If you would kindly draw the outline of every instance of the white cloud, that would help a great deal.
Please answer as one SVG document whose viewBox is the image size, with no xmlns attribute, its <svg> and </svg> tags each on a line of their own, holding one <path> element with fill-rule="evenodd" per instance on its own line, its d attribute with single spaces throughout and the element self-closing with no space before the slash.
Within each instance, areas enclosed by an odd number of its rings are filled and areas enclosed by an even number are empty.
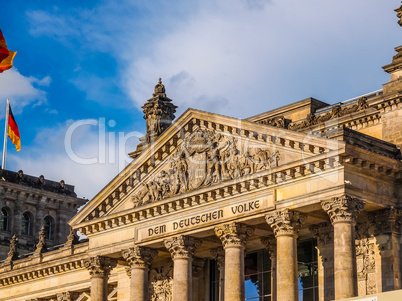
<svg viewBox="0 0 402 301">
<path fill-rule="evenodd" d="M 0 118 L 4 118 L 5 104 L 6 99 L 9 98 L 12 103 L 13 113 L 20 113 L 24 107 L 28 105 L 39 105 L 46 102 L 46 91 L 42 88 L 49 86 L 51 82 L 51 78 L 47 76 L 42 79 L 40 79 L 33 77 L 27 77 L 18 72 L 18 71 L 15 67 L 0 74 L 0 100 L 4 105 L 0 105 Z"/>
<path fill-rule="evenodd" d="M 215 5 L 208 1 L 198 9 L 199 14 L 171 26 L 171 32 L 152 42 L 151 51 L 132 59 L 124 77 L 127 91 L 138 107 L 151 96 L 152 88 L 159 76 L 164 78 L 168 94 L 179 107 L 181 113 L 189 106 L 234 116 L 245 117 L 311 96 L 334 102 L 379 89 L 388 78 L 380 68 L 392 59 L 392 48 L 398 45 L 396 31 L 398 27 L 393 9 L 399 5 L 378 0 L 339 1 L 295 0 L 265 2 L 261 1 L 233 1 L 223 0 Z M 138 41 L 132 40 L 131 48 L 135 48 Z"/>
<path fill-rule="evenodd" d="M 13 170 L 23 169 L 24 173 L 36 176 L 43 174 L 46 179 L 57 181 L 63 179 L 67 183 L 75 186 L 75 191 L 79 197 L 91 198 L 98 192 L 132 160 L 126 154 L 134 149 L 137 140 L 145 134 L 136 132 L 128 133 L 116 133 L 106 122 L 104 131 L 100 124 L 104 124 L 101 118 L 100 120 L 79 120 L 75 121 L 71 120 L 53 127 L 40 129 L 32 144 L 23 148 L 24 153 L 9 154 L 7 158 L 7 166 L 13 166 Z M 65 143 L 68 128 L 72 129 L 70 139 Z M 119 141 L 119 134 L 123 136 Z M 71 147 L 72 153 L 68 152 Z M 95 162 L 89 164 L 90 160 Z"/>
</svg>

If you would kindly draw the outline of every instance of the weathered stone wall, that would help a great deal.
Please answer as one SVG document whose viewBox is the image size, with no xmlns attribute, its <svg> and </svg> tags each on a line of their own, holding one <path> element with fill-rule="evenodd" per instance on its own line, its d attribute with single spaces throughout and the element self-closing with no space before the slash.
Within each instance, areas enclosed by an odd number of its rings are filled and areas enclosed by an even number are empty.
<svg viewBox="0 0 402 301">
<path fill-rule="evenodd" d="M 382 114 L 382 122 L 383 128 L 382 135 L 382 139 L 388 142 L 392 143 L 396 145 L 400 148 L 402 147 L 402 107 L 397 110 L 389 111 Z"/>
</svg>

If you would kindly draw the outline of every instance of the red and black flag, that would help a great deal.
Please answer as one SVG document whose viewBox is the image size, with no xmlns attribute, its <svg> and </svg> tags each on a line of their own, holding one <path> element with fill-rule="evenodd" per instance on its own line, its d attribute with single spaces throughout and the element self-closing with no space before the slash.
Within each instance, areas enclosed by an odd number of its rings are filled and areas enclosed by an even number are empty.
<svg viewBox="0 0 402 301">
<path fill-rule="evenodd" d="M 12 51 L 8 50 L 8 48 L 6 44 L 6 42 L 2 33 L 0 29 L 0 73 L 13 67 L 13 59 L 17 52 Z"/>
<path fill-rule="evenodd" d="M 9 105 L 8 129 L 8 135 L 12 142 L 16 147 L 16 151 L 20 151 L 21 147 L 20 135 L 19 131 L 18 126 L 14 118 L 11 108 Z"/>
</svg>

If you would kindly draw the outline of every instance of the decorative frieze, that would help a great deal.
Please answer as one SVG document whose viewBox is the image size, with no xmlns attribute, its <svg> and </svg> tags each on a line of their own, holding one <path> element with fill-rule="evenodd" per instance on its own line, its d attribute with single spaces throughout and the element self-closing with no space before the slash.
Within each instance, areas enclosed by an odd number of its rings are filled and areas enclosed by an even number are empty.
<svg viewBox="0 0 402 301">
<path fill-rule="evenodd" d="M 187 236 L 179 235 L 181 236 L 177 236 L 164 240 L 165 247 L 168 249 L 172 257 L 172 259 L 191 258 L 192 258 L 194 251 L 201 245 L 201 241 L 188 236 Z"/>
<path fill-rule="evenodd" d="M 275 116 L 277 117 L 268 118 L 257 121 L 257 123 L 264 124 L 264 125 L 268 125 L 280 128 L 285 128 L 287 127 L 286 120 L 284 117 L 285 116 Z"/>
<path fill-rule="evenodd" d="M 308 114 L 305 120 L 298 122 L 290 124 L 288 128 L 292 130 L 298 130 L 322 123 L 334 118 L 338 118 L 356 112 L 363 110 L 368 108 L 367 99 L 366 97 L 361 97 L 356 104 L 351 105 L 344 107 L 339 106 L 341 105 L 336 105 L 332 106 L 331 112 L 326 113 L 318 115 L 314 114 Z"/>
<path fill-rule="evenodd" d="M 149 266 L 152 260 L 156 257 L 158 253 L 157 250 L 145 247 L 135 246 L 133 247 L 122 251 L 122 255 L 125 260 L 130 264 L 131 268 L 149 268 Z"/>
<path fill-rule="evenodd" d="M 322 201 L 321 205 L 323 209 L 329 216 L 332 224 L 339 222 L 354 222 L 357 216 L 364 207 L 364 201 L 354 197 L 347 195 L 342 195 L 344 196 L 330 198 L 332 200 Z"/>
<path fill-rule="evenodd" d="M 231 135 L 226 134 L 210 129 L 204 127 L 200 127 L 185 138 L 182 144 L 172 154 L 167 167 L 146 181 L 134 196 L 132 200 L 135 207 L 150 203 L 192 190 L 229 180 L 237 178 L 273 167 L 277 167 L 279 163 L 280 157 L 279 151 L 254 147 L 247 148 Z"/>
<path fill-rule="evenodd" d="M 84 265 L 89 271 L 91 277 L 108 277 L 112 269 L 117 266 L 117 261 L 114 259 L 107 257 L 99 256 L 95 256 L 89 258 L 84 261 Z"/>
<path fill-rule="evenodd" d="M 83 260 L 73 260 L 73 261 L 62 263 L 55 265 L 44 267 L 38 270 L 34 270 L 27 272 L 26 271 L 19 274 L 15 274 L 12 276 L 0 277 L 0 286 L 6 286 L 33 280 L 34 279 L 45 277 L 56 274 L 69 271 L 80 269 L 84 268 Z"/>
<path fill-rule="evenodd" d="M 286 208 L 286 209 L 276 211 L 272 214 L 266 216 L 266 221 L 273 231 L 275 236 L 288 235 L 297 236 L 300 228 L 304 224 L 306 220 L 306 216 L 294 210 L 290 210 Z"/>
<path fill-rule="evenodd" d="M 229 223 L 215 228 L 215 233 L 222 242 L 224 248 L 233 247 L 238 247 L 245 248 L 247 240 L 254 232 L 254 228 L 241 223 Z"/>
</svg>

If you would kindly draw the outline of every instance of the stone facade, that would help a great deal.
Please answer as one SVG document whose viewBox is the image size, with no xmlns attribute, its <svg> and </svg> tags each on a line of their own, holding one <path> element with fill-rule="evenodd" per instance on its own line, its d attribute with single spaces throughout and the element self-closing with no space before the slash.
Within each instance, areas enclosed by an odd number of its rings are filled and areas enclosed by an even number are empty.
<svg viewBox="0 0 402 301">
<path fill-rule="evenodd" d="M 15 172 L 4 170 L 0 170 L 0 206 L 1 213 L 0 232 L 0 260 L 4 260 L 8 256 L 10 241 L 13 245 L 12 238 L 14 234 L 18 242 L 15 249 L 15 254 L 23 255 L 35 251 L 40 240 L 40 233 L 42 227 L 44 232 L 41 242 L 42 249 L 45 247 L 52 247 L 65 243 L 69 232 L 69 227 L 67 223 L 77 212 L 78 208 L 85 204 L 86 200 L 77 198 L 73 186 L 67 184 L 62 180 L 59 182 L 52 181 L 44 178 L 43 175 L 36 177 L 24 174 L 22 170 Z"/>
<path fill-rule="evenodd" d="M 193 301 L 221 300 L 238 301 L 257 296 L 266 300 L 315 300 L 323 301 L 375 295 L 380 300 L 402 299 L 401 281 L 402 165 L 401 159 L 402 65 L 400 60 L 402 48 L 398 47 L 392 63 L 383 68 L 392 78 L 381 90 L 332 106 L 312 98 L 242 120 L 189 109 L 171 125 L 176 110 L 160 79 L 153 95 L 143 107 L 148 131 L 136 150 L 131 153 L 133 161 L 119 174 L 69 222 L 72 229 L 64 245 L 54 250 L 49 249 L 42 230 L 34 254 L 22 258 L 18 256 L 18 235 L 11 238 L 6 260 L 0 264 L 0 300 L 46 300 L 101 301 L 112 300 Z M 44 199 L 36 188 L 35 192 L 20 194 L 39 203 Z M 18 203 L 21 197 L 15 197 L 11 188 L 7 188 L 5 200 Z M 89 239 L 78 242 L 74 231 L 79 231 Z M 18 184 L 0 182 L 11 187 Z M 396 12 L 401 19 L 401 7 Z"/>
</svg>

